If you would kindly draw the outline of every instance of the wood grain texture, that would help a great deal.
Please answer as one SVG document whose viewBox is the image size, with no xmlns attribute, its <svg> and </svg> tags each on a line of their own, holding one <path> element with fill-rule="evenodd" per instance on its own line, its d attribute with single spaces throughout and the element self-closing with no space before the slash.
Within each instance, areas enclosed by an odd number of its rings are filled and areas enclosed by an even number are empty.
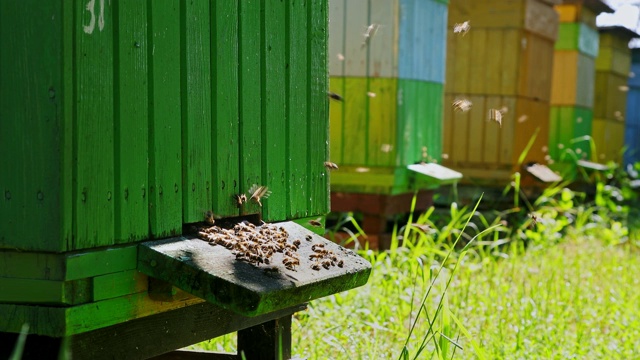
<svg viewBox="0 0 640 360">
<path fill-rule="evenodd" d="M 212 73 L 211 92 L 212 96 L 211 100 L 213 120 L 211 127 L 212 144 L 211 148 L 210 161 L 207 165 L 211 170 L 213 176 L 211 189 L 212 211 L 219 216 L 226 217 L 238 215 L 239 211 L 234 197 L 241 191 L 239 162 L 239 144 L 241 140 L 239 136 L 239 91 L 238 62 L 239 24 L 238 1 L 229 1 L 212 3 L 210 23 L 214 26 L 211 31 L 211 52 L 210 57 Z"/>
<path fill-rule="evenodd" d="M 149 226 L 151 235 L 155 238 L 179 235 L 182 231 L 182 217 L 183 195 L 182 168 L 182 133 L 181 108 L 182 104 L 181 91 L 181 65 L 180 4 L 179 0 L 154 0 L 149 3 L 148 45 L 152 50 L 147 52 L 149 64 L 149 182 L 150 191 L 149 206 Z"/>
<path fill-rule="evenodd" d="M 124 296 L 136 293 L 147 291 L 148 285 L 148 280 L 147 276 L 135 270 L 126 270 L 109 274 L 97 276 L 92 279 L 93 297 L 93 301 L 97 301 Z"/>
<path fill-rule="evenodd" d="M 149 238 L 148 185 L 148 124 L 149 120 L 148 109 L 148 67 L 147 2 L 143 0 L 135 0 L 121 3 L 114 3 L 114 20 L 113 25 L 118 31 L 114 37 L 114 89 L 118 90 L 114 95 L 114 136 L 115 160 L 114 171 L 115 189 L 114 193 L 115 215 L 115 243 L 129 242 Z"/>
<path fill-rule="evenodd" d="M 0 278 L 0 287 L 2 291 L 0 294 L 0 302 L 5 303 L 47 304 L 58 305 L 73 305 L 91 302 L 93 299 L 91 279 L 86 279 L 71 281 L 60 281 L 10 278 Z"/>
<path fill-rule="evenodd" d="M 106 3 L 103 9 L 97 5 L 92 8 L 93 12 L 89 11 L 85 3 L 80 1 L 75 3 L 74 28 L 75 46 L 74 69 L 74 130 L 73 137 L 74 155 L 74 166 L 73 176 L 75 185 L 74 200 L 74 235 L 72 249 L 111 245 L 114 240 L 114 200 L 115 195 L 114 181 L 114 109 L 113 105 L 114 89 L 114 56 L 113 52 L 114 38 L 113 7 Z M 98 15 L 104 10 L 104 15 Z"/>
<path fill-rule="evenodd" d="M 72 198 L 66 191 L 63 195 L 60 190 L 64 184 L 66 190 L 71 179 L 70 172 L 63 175 L 58 172 L 70 157 L 71 144 L 65 120 L 70 114 L 62 111 L 64 103 L 69 104 L 73 95 L 59 71 L 67 63 L 69 52 L 65 52 L 63 59 L 62 19 L 63 7 L 58 3 L 41 4 L 37 1 L 23 2 L 0 2 L 0 14 L 11 14 L 4 17 L 0 23 L 0 107 L 0 158 L 4 169 L 0 174 L 0 248 L 41 249 L 51 251 L 59 251 L 71 246 L 70 222 L 72 215 L 67 206 L 63 207 Z M 40 226 L 24 226 L 32 223 L 37 218 Z"/>
<path fill-rule="evenodd" d="M 182 2 L 181 7 L 181 42 L 183 49 L 181 53 L 181 69 L 182 123 L 182 145 L 183 211 L 183 222 L 190 223 L 204 220 L 204 213 L 208 210 L 212 210 L 212 190 L 211 182 L 212 176 L 211 160 L 212 148 L 212 100 L 211 96 L 212 88 L 211 52 L 210 48 L 211 44 L 210 19 L 205 15 L 210 13 L 210 4 L 206 2 Z"/>
</svg>

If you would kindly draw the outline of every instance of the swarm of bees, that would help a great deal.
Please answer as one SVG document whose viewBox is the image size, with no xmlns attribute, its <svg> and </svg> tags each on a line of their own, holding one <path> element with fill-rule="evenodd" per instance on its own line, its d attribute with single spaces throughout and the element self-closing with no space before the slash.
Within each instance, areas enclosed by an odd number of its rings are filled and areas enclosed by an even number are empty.
<svg viewBox="0 0 640 360">
<path fill-rule="evenodd" d="M 237 260 L 244 261 L 256 266 L 263 264 L 268 265 L 272 263 L 272 256 L 276 253 L 283 253 L 283 258 L 282 262 L 286 269 L 293 271 L 301 264 L 297 252 L 301 243 L 298 239 L 288 242 L 289 235 L 285 228 L 269 224 L 263 224 L 261 227 L 245 221 L 235 225 L 232 229 L 225 229 L 217 226 L 201 229 L 198 234 L 199 238 L 206 241 L 211 245 L 216 245 L 221 246 L 229 250 L 235 255 Z"/>
<path fill-rule="evenodd" d="M 454 25 L 454 30 L 453 28 L 454 33 L 457 33 L 462 34 L 463 37 L 470 29 L 470 23 L 469 21 L 465 21 L 465 22 L 457 24 Z"/>
<path fill-rule="evenodd" d="M 333 266 L 337 266 L 341 268 L 344 266 L 344 261 L 338 258 L 335 253 L 325 248 L 324 244 L 320 243 L 317 243 L 311 246 L 314 253 L 309 256 L 309 260 L 314 261 L 311 266 L 311 269 L 318 271 L 322 268 L 329 270 L 328 269 Z"/>
</svg>

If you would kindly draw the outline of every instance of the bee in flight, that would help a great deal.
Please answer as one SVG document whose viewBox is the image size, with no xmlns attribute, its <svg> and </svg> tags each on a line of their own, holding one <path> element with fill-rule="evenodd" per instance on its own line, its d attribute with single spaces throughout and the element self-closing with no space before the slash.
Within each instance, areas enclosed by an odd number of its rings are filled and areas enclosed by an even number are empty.
<svg viewBox="0 0 640 360">
<path fill-rule="evenodd" d="M 309 223 L 312 226 L 317 227 L 321 227 L 322 225 L 322 223 L 320 221 L 321 218 L 320 218 L 313 220 L 309 220 L 308 224 Z"/>
<path fill-rule="evenodd" d="M 458 99 L 453 102 L 452 105 L 454 109 L 455 110 L 463 112 L 466 112 L 470 110 L 472 106 L 472 102 L 466 99 Z"/>
<path fill-rule="evenodd" d="M 235 198 L 237 206 L 240 207 L 247 201 L 247 198 L 245 194 L 243 193 L 241 194 L 239 194 L 235 195 Z"/>
<path fill-rule="evenodd" d="M 470 29 L 470 23 L 469 21 L 465 21 L 465 22 L 457 24 L 454 25 L 454 30 L 453 28 L 454 33 L 460 33 L 463 37 Z"/>
<path fill-rule="evenodd" d="M 327 161 L 323 163 L 325 164 L 324 165 L 327 169 L 331 170 L 333 169 L 338 170 L 338 165 L 332 162 L 328 161 Z"/>
<path fill-rule="evenodd" d="M 250 199 L 258 204 L 262 207 L 261 199 L 265 199 L 269 197 L 271 195 L 271 191 L 268 191 L 268 187 L 264 186 L 260 186 L 256 184 L 255 184 L 249 189 Z"/>
<path fill-rule="evenodd" d="M 506 112 L 504 108 L 500 110 L 494 109 L 490 109 L 489 119 L 497 122 L 500 126 L 501 128 L 502 124 L 502 118 L 503 112 Z"/>
<path fill-rule="evenodd" d="M 366 47 L 369 43 L 370 39 L 375 35 L 381 25 L 375 23 L 368 26 L 364 34 L 363 33 L 364 39 L 364 40 L 361 47 L 362 48 Z"/>
<path fill-rule="evenodd" d="M 330 91 L 328 92 L 327 93 L 328 97 L 331 99 L 342 102 L 344 100 L 343 97 L 337 94 Z"/>
</svg>

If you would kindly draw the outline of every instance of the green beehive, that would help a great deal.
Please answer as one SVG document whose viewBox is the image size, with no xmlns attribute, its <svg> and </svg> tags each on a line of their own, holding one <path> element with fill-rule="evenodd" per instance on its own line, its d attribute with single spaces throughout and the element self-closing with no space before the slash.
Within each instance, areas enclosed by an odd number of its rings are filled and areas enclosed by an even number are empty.
<svg viewBox="0 0 640 360">
<path fill-rule="evenodd" d="M 185 225 L 202 221 L 208 209 L 221 219 L 248 216 L 268 222 L 317 218 L 329 212 L 328 173 L 324 166 L 328 151 L 327 48 L 327 1 L 181 1 L 177 0 L 131 1 L 12 1 L 0 1 L 0 154 L 4 168 L 0 175 L 0 332 L 18 332 L 24 322 L 31 324 L 29 333 L 57 337 L 79 334 L 205 301 L 177 288 L 169 292 L 171 300 L 159 301 L 150 297 L 149 276 L 137 270 L 145 258 L 140 251 L 142 241 L 181 236 Z M 235 196 L 247 192 L 253 184 L 268 186 L 272 194 L 259 205 L 253 200 L 240 205 Z M 317 288 L 311 298 L 325 295 Z"/>
</svg>

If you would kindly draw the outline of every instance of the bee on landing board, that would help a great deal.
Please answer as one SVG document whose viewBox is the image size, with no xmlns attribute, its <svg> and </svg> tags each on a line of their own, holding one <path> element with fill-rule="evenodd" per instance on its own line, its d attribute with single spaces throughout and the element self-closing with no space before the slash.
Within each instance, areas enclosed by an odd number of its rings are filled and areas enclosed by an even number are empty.
<svg viewBox="0 0 640 360">
<path fill-rule="evenodd" d="M 247 198 L 245 194 L 238 194 L 236 195 L 235 196 L 236 204 L 239 208 L 240 207 L 247 201 Z"/>
<path fill-rule="evenodd" d="M 268 187 L 264 186 L 260 186 L 256 184 L 255 184 L 249 189 L 250 199 L 258 204 L 262 207 L 261 199 L 265 199 L 269 197 L 271 195 L 271 191 L 268 191 Z"/>
</svg>

